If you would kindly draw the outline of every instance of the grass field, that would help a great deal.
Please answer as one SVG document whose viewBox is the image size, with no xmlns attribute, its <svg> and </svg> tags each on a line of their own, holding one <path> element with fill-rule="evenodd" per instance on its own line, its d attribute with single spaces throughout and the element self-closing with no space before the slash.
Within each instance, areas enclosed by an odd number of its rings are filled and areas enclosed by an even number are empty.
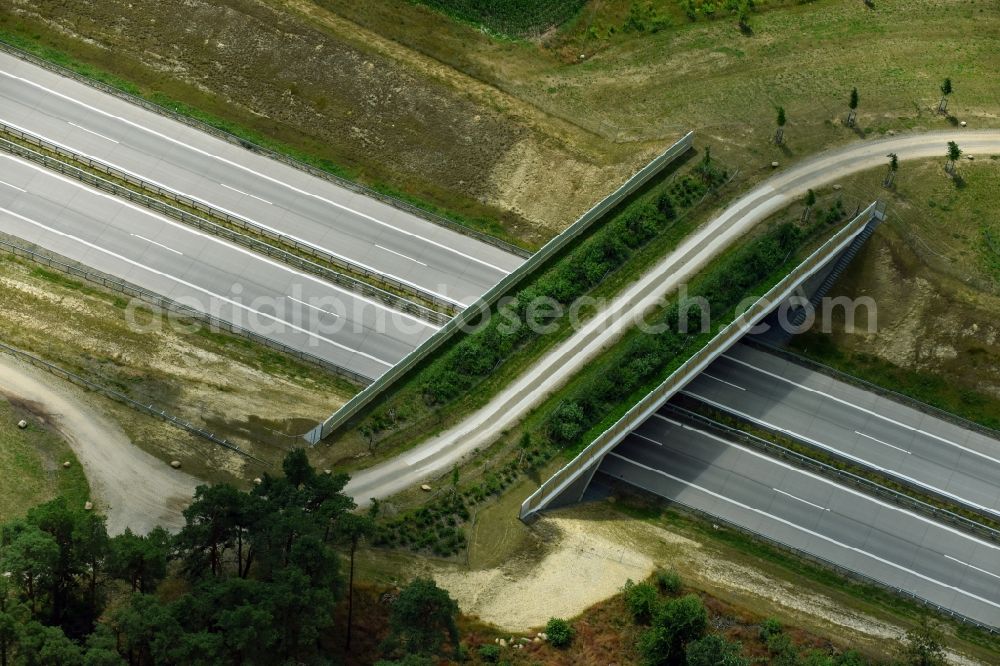
<svg viewBox="0 0 1000 666">
<path fill-rule="evenodd" d="M 422 3 L 439 10 L 457 19 L 481 26 L 500 35 L 517 37 L 537 34 L 559 26 L 574 16 L 586 2 L 586 0 L 417 0 Z"/>
<path fill-rule="evenodd" d="M 24 514 L 31 507 L 59 496 L 66 498 L 71 507 L 82 507 L 91 494 L 86 478 L 75 456 L 61 436 L 45 421 L 48 415 L 37 412 L 32 405 L 9 401 L 0 394 L 0 472 L 6 480 L 0 486 L 0 523 L 5 523 Z M 21 419 L 28 421 L 28 427 L 22 430 L 16 426 Z M 65 461 L 71 462 L 70 468 L 62 468 Z"/>
</svg>

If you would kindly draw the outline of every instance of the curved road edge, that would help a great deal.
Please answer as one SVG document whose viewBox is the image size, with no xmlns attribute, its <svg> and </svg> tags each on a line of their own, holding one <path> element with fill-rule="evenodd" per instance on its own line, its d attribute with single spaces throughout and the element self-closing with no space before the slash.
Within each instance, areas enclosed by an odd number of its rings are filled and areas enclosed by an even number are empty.
<svg viewBox="0 0 1000 666">
<path fill-rule="evenodd" d="M 469 454 L 488 445 L 504 431 L 514 426 L 626 331 L 635 314 L 654 305 L 759 222 L 783 208 L 810 189 L 815 189 L 844 177 L 887 163 L 887 153 L 896 153 L 901 161 L 941 157 L 943 161 L 949 141 L 958 141 L 966 155 L 1000 154 L 1000 129 L 980 130 L 957 129 L 905 135 L 851 144 L 822 152 L 772 176 L 727 206 L 718 215 L 686 238 L 681 244 L 569 338 L 556 347 L 487 404 L 451 428 L 392 459 L 353 473 L 345 492 L 361 504 L 371 498 L 384 498 L 450 469 Z"/>
</svg>

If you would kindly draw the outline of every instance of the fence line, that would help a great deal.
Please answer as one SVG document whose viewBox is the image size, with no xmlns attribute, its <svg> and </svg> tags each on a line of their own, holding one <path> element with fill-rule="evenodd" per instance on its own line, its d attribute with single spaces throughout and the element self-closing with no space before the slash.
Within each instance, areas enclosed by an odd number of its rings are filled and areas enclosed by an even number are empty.
<svg viewBox="0 0 1000 666">
<path fill-rule="evenodd" d="M 357 293 L 374 298 L 397 309 L 439 325 L 446 323 L 450 317 L 345 274 L 333 270 L 270 244 L 235 231 L 156 199 L 90 173 L 84 170 L 0 137 L 0 149 L 37 163 L 96 188 L 136 203 L 228 241 L 239 244 L 261 254 L 272 257 Z M 0 132 L 57 154 L 186 206 L 197 209 L 235 226 L 279 241 L 301 250 L 306 246 L 288 237 L 180 194 L 165 189 L 98 161 L 65 149 L 41 138 L 0 122 Z M 395 281 L 367 270 L 366 276 L 377 278 L 395 288 Z M 319 256 L 323 251 L 317 250 L 313 255 L 335 264 L 347 266 L 349 262 L 337 262 L 332 260 L 333 255 Z M 428 295 L 437 305 L 451 310 L 455 306 L 432 295 Z"/>
<path fill-rule="evenodd" d="M 871 221 L 882 219 L 875 201 L 811 254 L 732 322 L 719 331 L 710 341 L 676 369 L 658 386 L 649 393 L 527 498 L 521 506 L 520 517 L 526 519 L 544 508 L 582 475 L 590 470 L 638 424 L 643 421 L 714 360 L 716 356 L 730 346 L 778 304 L 790 296 L 801 282 L 815 274 L 831 258 L 850 245 Z"/>
<path fill-rule="evenodd" d="M 999 629 L 954 611 L 915 594 L 908 590 L 890 585 L 860 572 L 848 569 L 821 556 L 801 550 L 796 547 L 751 529 L 719 517 L 675 499 L 666 499 L 668 503 L 681 507 L 699 517 L 714 524 L 721 524 L 735 531 L 748 535 L 761 542 L 790 552 L 797 557 L 813 562 L 836 573 L 849 580 L 854 580 L 895 594 L 915 602 L 940 614 L 994 635 L 1000 633 Z M 651 490 L 642 488 L 647 492 L 657 494 Z"/>
<path fill-rule="evenodd" d="M 158 418 L 176 427 L 180 428 L 255 461 L 267 465 L 265 461 L 243 450 L 229 441 L 191 423 L 150 405 L 143 404 L 121 393 L 102 386 L 24 351 L 0 342 L 0 350 L 32 365 L 47 371 L 56 376 L 121 403 L 148 415 Z"/>
<path fill-rule="evenodd" d="M 458 223 L 403 200 L 335 175 L 277 151 L 260 145 L 185 114 L 177 112 L 112 86 L 83 75 L 39 57 L 0 39 L 0 50 L 20 59 L 119 98 L 130 103 L 203 132 L 311 175 L 328 181 L 343 188 L 379 201 L 432 223 L 491 245 L 523 258 L 531 257 L 531 253 L 511 243 Z"/>
<path fill-rule="evenodd" d="M 353 398 L 319 426 L 305 436 L 309 444 L 316 444 L 356 414 L 404 375 L 447 341 L 463 327 L 488 309 L 502 296 L 508 293 L 520 282 L 588 230 L 611 210 L 673 162 L 692 148 L 693 132 L 688 133 L 629 179 L 610 195 L 603 199 L 585 213 L 571 226 L 551 240 L 530 258 L 453 319 L 364 390 Z"/>
<path fill-rule="evenodd" d="M 370 383 L 370 379 L 319 357 L 290 347 L 282 343 L 185 305 L 117 278 L 89 269 L 74 265 L 64 258 L 53 258 L 48 251 L 40 252 L 34 249 L 0 238 L 0 250 L 55 269 L 66 274 L 97 284 L 101 286 L 148 303 L 161 310 L 167 311 L 208 324 L 211 329 L 223 330 L 261 345 L 281 352 L 302 361 L 322 368 L 357 384 L 364 386 Z"/>
<path fill-rule="evenodd" d="M 942 522 L 948 523 L 973 534 L 995 542 L 1000 542 L 1000 531 L 949 510 L 938 507 L 873 481 L 794 451 L 776 443 L 724 424 L 682 407 L 667 402 L 664 408 L 687 420 L 753 447 L 774 457 L 782 459 L 835 480 L 839 483 L 852 485 L 868 494 L 888 500 Z"/>
</svg>

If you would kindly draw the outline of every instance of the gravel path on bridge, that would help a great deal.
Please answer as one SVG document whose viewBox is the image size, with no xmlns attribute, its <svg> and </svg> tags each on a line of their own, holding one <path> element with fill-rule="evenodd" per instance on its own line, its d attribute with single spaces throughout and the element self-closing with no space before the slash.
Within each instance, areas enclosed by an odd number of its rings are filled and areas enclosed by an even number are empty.
<svg viewBox="0 0 1000 666">
<path fill-rule="evenodd" d="M 940 157 L 943 169 L 948 141 L 957 141 L 966 155 L 1000 155 L 1000 130 L 957 129 L 895 136 L 877 140 L 851 143 L 816 155 L 779 172 L 734 201 L 689 237 L 571 336 L 526 371 L 486 405 L 456 425 L 395 458 L 354 473 L 346 491 L 360 503 L 372 498 L 383 498 L 452 469 L 464 457 L 494 441 L 504 431 L 512 427 L 629 329 L 636 313 L 642 313 L 670 293 L 757 224 L 801 197 L 809 190 L 824 186 L 855 173 L 887 164 L 888 153 L 896 153 L 901 161 Z"/>
</svg>

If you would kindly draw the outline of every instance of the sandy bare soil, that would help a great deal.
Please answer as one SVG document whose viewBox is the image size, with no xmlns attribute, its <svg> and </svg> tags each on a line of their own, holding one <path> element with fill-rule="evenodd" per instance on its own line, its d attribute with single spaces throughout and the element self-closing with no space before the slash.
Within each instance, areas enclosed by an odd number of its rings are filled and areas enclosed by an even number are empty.
<svg viewBox="0 0 1000 666">
<path fill-rule="evenodd" d="M 749 607 L 757 614 L 774 615 L 792 624 L 884 652 L 886 639 L 896 641 L 906 633 L 904 628 L 859 610 L 809 587 L 717 553 L 703 543 L 647 522 L 623 519 L 600 505 L 587 505 L 546 515 L 531 529 L 545 544 L 542 557 L 514 559 L 496 568 L 472 572 L 450 568 L 434 572 L 435 580 L 449 591 L 465 612 L 514 632 L 528 633 L 544 625 L 550 617 L 572 617 L 617 593 L 628 579 L 643 580 L 659 567 L 677 569 L 686 584 L 738 605 Z M 983 663 L 953 651 L 949 653 L 950 663 L 968 665 Z"/>
<path fill-rule="evenodd" d="M 654 559 L 636 547 L 638 542 L 630 532 L 613 523 L 601 523 L 570 517 L 545 518 L 536 528 L 553 542 L 548 552 L 537 564 L 514 558 L 496 569 L 440 573 L 434 577 L 450 591 L 465 612 L 475 614 L 487 621 L 515 631 L 525 631 L 545 624 L 550 617 L 572 617 L 593 604 L 616 594 L 628 579 L 643 580 L 657 567 Z M 681 547 L 697 545 L 684 538 L 657 530 L 665 545 Z"/>
<path fill-rule="evenodd" d="M 59 432 L 63 435 L 82 464 L 98 509 L 108 516 L 108 531 L 113 535 L 123 532 L 127 526 L 137 533 L 146 533 L 158 524 L 175 531 L 183 524 L 182 510 L 188 503 L 199 480 L 180 470 L 176 470 L 132 444 L 119 426 L 97 411 L 79 391 L 36 369 L 25 365 L 9 356 L 0 354 L 0 393 L 41 405 Z"/>
</svg>

